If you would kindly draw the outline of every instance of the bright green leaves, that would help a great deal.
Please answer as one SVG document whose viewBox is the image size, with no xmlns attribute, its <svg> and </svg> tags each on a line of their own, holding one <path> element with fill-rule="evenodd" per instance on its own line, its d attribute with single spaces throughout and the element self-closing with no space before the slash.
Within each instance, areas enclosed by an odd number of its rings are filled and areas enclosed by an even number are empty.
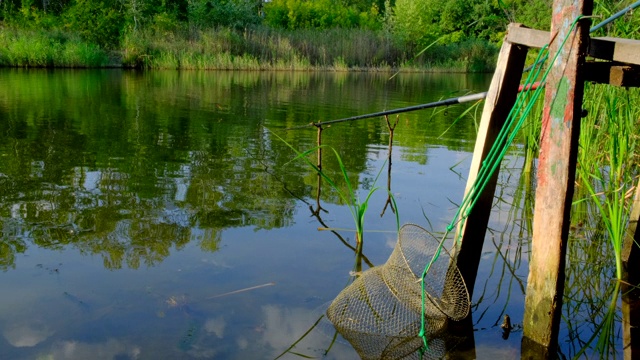
<svg viewBox="0 0 640 360">
<path fill-rule="evenodd" d="M 274 0 L 267 3 L 264 8 L 265 14 L 265 22 L 268 26 L 292 30 L 303 29 L 355 28 L 377 29 L 381 27 L 381 23 L 379 17 L 379 7 L 374 3 L 370 8 L 365 11 L 361 9 L 367 5 L 362 2 L 352 5 L 347 4 L 333 0 L 319 0 L 315 1 L 295 0 Z"/>
<path fill-rule="evenodd" d="M 85 0 L 76 0 L 67 11 L 63 14 L 64 26 L 67 29 L 78 33 L 86 40 L 97 44 L 104 47 L 110 47 L 119 42 L 121 32 L 124 21 L 123 14 L 115 0 L 105 0 L 101 1 Z"/>
<path fill-rule="evenodd" d="M 456 0 L 445 2 L 434 0 L 397 0 L 392 21 L 392 27 L 394 32 L 406 41 L 412 42 L 420 46 L 425 46 L 437 39 L 441 39 L 441 44 L 450 44 L 473 38 L 488 38 L 497 29 L 503 28 L 507 21 L 499 7 L 481 0 Z M 492 27 L 491 32 L 487 31 L 488 26 Z"/>
<path fill-rule="evenodd" d="M 262 2 L 258 0 L 188 0 L 188 17 L 190 25 L 199 28 L 204 28 L 227 27 L 234 29 L 241 30 L 250 25 L 254 25 L 261 22 L 260 14 Z"/>
</svg>

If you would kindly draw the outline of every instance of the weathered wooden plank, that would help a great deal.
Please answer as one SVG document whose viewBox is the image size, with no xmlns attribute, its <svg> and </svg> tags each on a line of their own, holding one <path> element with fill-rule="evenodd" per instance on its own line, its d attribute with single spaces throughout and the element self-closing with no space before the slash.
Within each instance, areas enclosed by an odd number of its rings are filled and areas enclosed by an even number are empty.
<svg viewBox="0 0 640 360">
<path fill-rule="evenodd" d="M 635 286 L 640 285 L 640 226 L 637 225 L 640 221 L 640 182 L 636 185 L 636 189 L 631 209 L 629 225 L 626 232 L 621 254 L 624 267 L 623 282 L 621 286 L 622 300 L 622 321 L 623 345 L 624 359 L 640 359 L 640 289 Z"/>
<path fill-rule="evenodd" d="M 640 40 L 608 37 L 596 37 L 590 39 L 590 43 L 588 49 L 588 55 L 597 59 L 621 62 L 634 65 L 640 65 Z M 540 48 L 549 43 L 549 32 L 523 27 L 519 27 L 511 30 L 505 38 L 512 43 L 526 46 L 532 48 Z"/>
<path fill-rule="evenodd" d="M 614 61 L 622 62 L 630 64 L 640 65 L 640 40 L 606 37 L 596 37 L 591 39 L 588 51 L 589 56 L 600 59 Z"/>
<path fill-rule="evenodd" d="M 627 360 L 640 359 L 640 290 L 624 283 L 623 283 L 621 288 L 622 298 L 622 307 L 621 305 L 622 317 L 623 347 L 624 359 Z"/>
<path fill-rule="evenodd" d="M 554 0 L 551 31 L 550 59 L 554 59 L 556 52 L 559 57 L 553 62 L 547 81 L 541 135 L 541 141 L 538 167 L 532 242 L 523 324 L 523 335 L 528 339 L 550 349 L 549 354 L 554 354 L 557 344 L 565 277 L 564 272 L 569 225 L 569 217 L 574 188 L 575 168 L 578 146 L 580 117 L 583 94 L 583 74 L 584 56 L 588 42 L 588 22 L 580 22 L 574 31 L 570 32 L 573 21 L 580 15 L 590 15 L 593 5 L 593 0 Z M 564 37 L 569 37 L 563 47 L 561 47 Z"/>
<path fill-rule="evenodd" d="M 627 230 L 623 244 L 622 252 L 621 256 L 627 273 L 628 281 L 633 285 L 637 285 L 640 280 L 640 228 L 637 223 L 640 222 L 640 181 L 637 185 L 633 203 L 631 211 L 629 224 Z"/>
<path fill-rule="evenodd" d="M 526 46 L 530 48 L 541 48 L 549 43 L 549 32 L 545 31 L 527 28 L 522 26 L 523 27 L 516 27 L 510 28 L 508 33 L 506 37 L 506 40 L 512 43 Z"/>
<path fill-rule="evenodd" d="M 635 194 L 631 211 L 629 224 L 626 232 L 622 250 L 622 258 L 624 266 L 624 282 L 621 287 L 622 299 L 622 324 L 624 359 L 640 359 L 640 290 L 634 286 L 640 285 L 640 226 L 637 225 L 640 220 L 640 181 L 636 186 Z"/>
<path fill-rule="evenodd" d="M 607 62 L 587 62 L 585 69 L 585 81 L 589 81 L 604 84 L 609 84 L 614 86 L 629 87 L 640 87 L 640 66 L 632 65 L 621 65 L 617 63 Z"/>
<path fill-rule="evenodd" d="M 521 45 L 514 44 L 507 40 L 503 44 L 499 54 L 496 70 L 486 97 L 466 188 L 465 195 L 470 191 L 478 175 L 482 163 L 486 158 L 498 135 L 515 101 L 526 58 L 528 48 Z M 461 245 L 457 258 L 457 264 L 466 283 L 470 296 L 472 296 L 486 230 L 494 195 L 498 172 L 497 170 L 490 180 L 464 223 L 459 229 L 461 237 Z M 510 33 L 521 26 L 520 24 L 510 24 L 508 31 Z"/>
</svg>

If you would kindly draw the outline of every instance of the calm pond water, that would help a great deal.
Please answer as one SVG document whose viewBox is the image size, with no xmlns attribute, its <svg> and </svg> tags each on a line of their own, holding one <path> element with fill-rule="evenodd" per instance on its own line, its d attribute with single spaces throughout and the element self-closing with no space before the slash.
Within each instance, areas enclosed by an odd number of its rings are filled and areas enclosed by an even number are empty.
<svg viewBox="0 0 640 360">
<path fill-rule="evenodd" d="M 6 359 L 197 359 L 273 359 L 288 349 L 313 326 L 319 315 L 353 277 L 355 243 L 351 216 L 336 192 L 325 184 L 317 201 L 317 175 L 273 134 L 277 134 L 302 151 L 316 146 L 316 129 L 285 130 L 294 126 L 433 101 L 488 89 L 490 75 L 402 74 L 389 81 L 387 74 L 208 72 L 93 70 L 89 71 L 0 69 L 0 268 L 0 354 Z M 437 232 L 444 231 L 462 197 L 475 139 L 474 111 L 454 121 L 469 105 L 401 114 L 395 131 L 390 185 L 396 201 L 401 223 L 415 223 Z M 518 358 L 528 255 L 526 209 L 519 207 L 523 190 L 518 156 L 510 156 L 504 165 L 473 298 L 473 327 L 457 351 L 463 358 Z M 376 185 L 383 188 L 373 194 L 365 219 L 364 255 L 370 264 L 383 265 L 396 242 L 396 218 L 388 206 L 385 210 L 389 131 L 383 118 L 334 125 L 323 131 L 323 141 L 337 150 L 361 199 Z M 332 344 L 332 331 L 318 325 L 282 358 L 319 357 L 342 360 L 359 357 L 343 338 Z M 341 177 L 335 158 L 325 151 L 323 168 L 332 178 Z M 503 339 L 500 323 L 506 313 L 517 326 L 507 339 Z M 319 231 L 318 227 L 332 227 L 337 231 Z"/>
</svg>

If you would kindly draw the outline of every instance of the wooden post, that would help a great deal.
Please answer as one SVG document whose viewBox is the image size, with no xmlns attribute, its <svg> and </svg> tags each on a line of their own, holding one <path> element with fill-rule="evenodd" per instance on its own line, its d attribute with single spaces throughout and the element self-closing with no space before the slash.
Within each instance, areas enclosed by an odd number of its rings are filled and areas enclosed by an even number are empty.
<svg viewBox="0 0 640 360">
<path fill-rule="evenodd" d="M 469 192 L 478 175 L 482 163 L 486 158 L 498 135 L 516 99 L 528 49 L 526 46 L 515 44 L 506 38 L 500 51 L 496 68 L 486 99 L 483 111 L 466 188 L 465 195 Z M 461 244 L 457 257 L 457 265 L 465 282 L 471 298 L 472 297 L 488 221 L 491 210 L 498 174 L 496 170 L 465 222 L 460 228 L 461 234 Z M 523 25 L 510 23 L 508 31 L 514 31 Z"/>
<path fill-rule="evenodd" d="M 622 304 L 621 308 L 622 312 L 623 350 L 625 360 L 640 359 L 640 290 L 623 282 L 621 288 L 622 298 Z"/>
<path fill-rule="evenodd" d="M 622 250 L 622 258 L 628 278 L 627 281 L 636 286 L 640 281 L 640 268 L 639 264 L 640 258 L 640 228 L 637 223 L 640 222 L 640 180 L 637 185 L 630 216 L 630 220 L 625 237 Z"/>
<path fill-rule="evenodd" d="M 640 285 L 640 245 L 640 228 L 637 223 L 640 222 L 640 181 L 637 186 L 632 207 L 629 224 L 623 245 L 622 256 L 624 267 L 624 282 L 621 287 L 622 299 L 622 321 L 623 343 L 624 359 L 640 359 L 640 290 L 634 286 Z"/>
<path fill-rule="evenodd" d="M 527 342 L 531 341 L 549 349 L 548 354 L 554 354 L 557 344 L 565 275 L 564 271 L 571 205 L 574 188 L 575 172 L 583 94 L 583 77 L 582 69 L 588 42 L 588 20 L 579 21 L 574 31 L 570 33 L 572 23 L 581 15 L 591 15 L 593 0 L 554 0 L 549 55 L 550 62 L 558 52 L 557 61 L 549 64 L 552 68 L 547 80 L 542 128 L 533 224 L 532 251 L 530 262 L 523 323 L 523 335 Z M 562 41 L 569 36 L 562 48 Z"/>
</svg>

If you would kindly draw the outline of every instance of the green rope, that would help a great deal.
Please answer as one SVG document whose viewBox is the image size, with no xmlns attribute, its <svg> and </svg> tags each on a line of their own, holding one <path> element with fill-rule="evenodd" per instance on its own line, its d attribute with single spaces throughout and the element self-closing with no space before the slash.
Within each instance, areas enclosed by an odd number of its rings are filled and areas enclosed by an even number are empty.
<svg viewBox="0 0 640 360">
<path fill-rule="evenodd" d="M 548 44 L 541 49 L 534 63 L 533 69 L 529 73 L 523 85 L 523 89 L 518 95 L 514 104 L 509 113 L 505 122 L 487 156 L 481 165 L 476 179 L 467 193 L 452 220 L 447 227 L 433 257 L 425 267 L 420 279 L 421 283 L 422 308 L 421 325 L 419 336 L 423 338 L 424 349 L 429 349 L 426 337 L 425 320 L 426 313 L 425 304 L 427 300 L 424 279 L 432 265 L 438 258 L 448 234 L 460 223 L 466 220 L 491 178 L 499 166 L 516 136 L 530 113 L 536 101 L 542 92 L 543 86 L 551 70 L 551 66 L 540 76 L 544 62 L 548 57 Z M 572 33 L 577 23 L 584 16 L 578 16 L 573 22 L 569 30 L 560 45 L 551 63 L 555 62 L 566 42 Z M 459 246 L 462 235 L 460 231 L 454 242 L 454 246 Z M 540 78 L 540 86 L 532 91 L 533 85 Z"/>
</svg>

